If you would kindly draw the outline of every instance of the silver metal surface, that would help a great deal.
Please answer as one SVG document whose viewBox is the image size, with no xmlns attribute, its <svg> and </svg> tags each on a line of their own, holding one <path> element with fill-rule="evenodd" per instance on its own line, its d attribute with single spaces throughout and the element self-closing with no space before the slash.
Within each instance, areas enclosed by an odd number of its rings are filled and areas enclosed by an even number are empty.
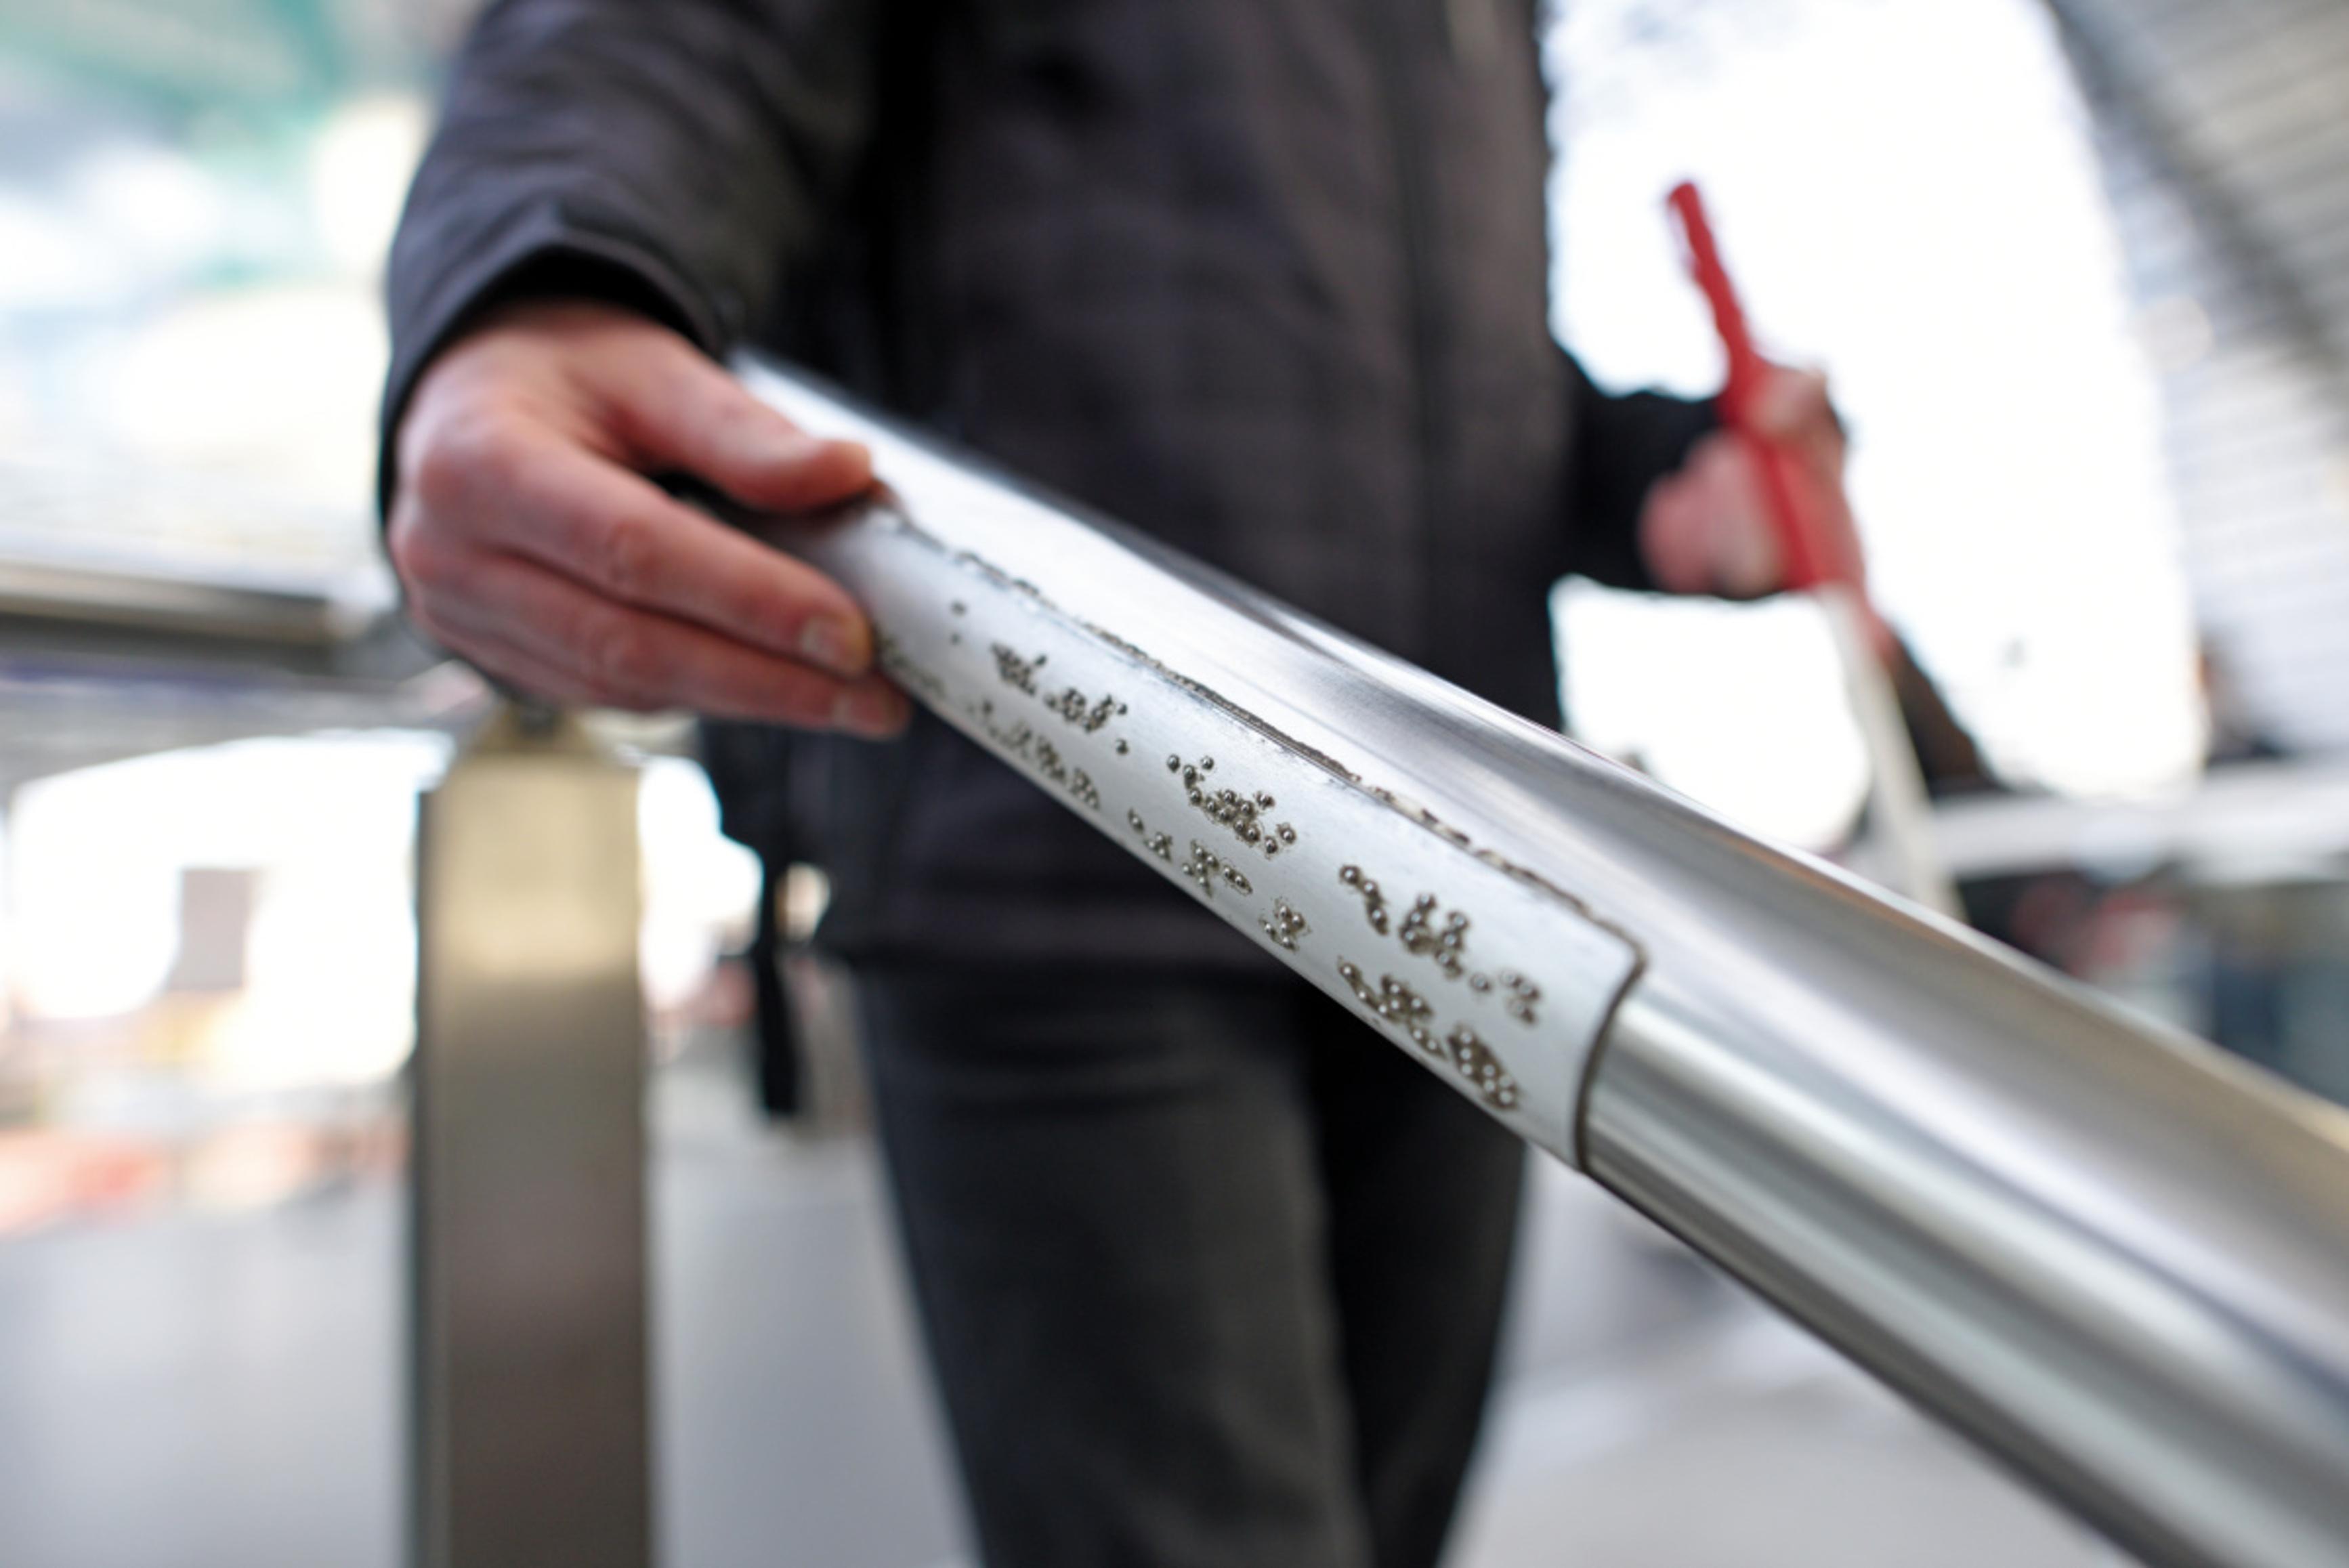
<svg viewBox="0 0 2349 1568">
<path fill-rule="evenodd" d="M 380 572 L 268 570 L 229 562 L 171 561 L 85 539 L 65 541 L 11 532 L 0 524 L 0 614 L 264 644 L 328 645 L 353 641 L 394 613 L 394 598 Z"/>
<path fill-rule="evenodd" d="M 1710 882 L 1704 868 L 1688 873 L 1717 896 L 1717 923 L 1692 941 L 1661 944 L 1648 978 L 1615 1017 L 1584 1112 L 1589 1172 L 2150 1563 L 2312 1565 L 2349 1561 L 2349 1178 L 2342 1116 L 2187 1041 L 2170 1042 L 2024 973 L 1999 976 L 1982 954 L 1953 941 L 1938 953 L 1858 907 L 1748 879 L 1743 891 Z"/>
<path fill-rule="evenodd" d="M 414 1561 L 424 1568 L 503 1568 L 515 1563 L 563 1563 L 568 1568 L 644 1568 L 650 1553 L 647 1359 L 642 1010 L 637 975 L 639 902 L 636 779 L 568 727 L 533 736 L 507 714 L 492 724 L 424 802 L 419 835 L 419 970 L 414 1155 Z"/>
<path fill-rule="evenodd" d="M 2196 1043 L 2124 1019 L 2040 968 L 1816 862 L 1764 846 L 1647 781 L 1113 525 L 1091 521 L 892 430 L 800 382 L 751 366 L 750 384 L 807 428 L 871 442 L 887 492 L 826 527 L 775 534 L 843 580 L 874 611 L 887 665 L 915 694 L 1475 1096 L 1479 1083 L 1442 1045 L 1459 1020 L 1521 1089 L 1501 1119 L 1603 1181 L 2151 1563 L 2274 1565 L 2349 1563 L 2349 1119 Z M 1299 842 L 1267 861 L 1214 806 L 1226 787 L 1292 825 Z M 1466 914 L 1454 979 L 1424 922 L 1407 943 L 1398 916 L 1428 895 L 1433 923 Z M 1513 1026 L 1496 996 L 1502 965 L 1539 988 L 1536 1024 Z M 1377 881 L 1389 921 L 1360 892 L 1362 876 Z M 1303 918 L 1283 943 L 1283 903 Z"/>
</svg>

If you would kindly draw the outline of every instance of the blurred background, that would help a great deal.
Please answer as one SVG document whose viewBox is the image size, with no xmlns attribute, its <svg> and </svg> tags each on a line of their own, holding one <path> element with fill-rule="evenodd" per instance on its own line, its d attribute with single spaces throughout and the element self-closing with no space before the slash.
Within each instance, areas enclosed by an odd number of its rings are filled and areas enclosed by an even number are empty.
<svg viewBox="0 0 2349 1568">
<path fill-rule="evenodd" d="M 399 1562 L 406 1061 L 413 1041 L 415 804 L 491 704 L 479 682 L 400 632 L 372 517 L 380 263 L 466 0 L 0 0 L 0 1559 L 17 1568 Z M 2323 0 L 1563 0 L 1544 24 L 1556 86 L 1557 325 L 1604 385 L 1714 390 L 1720 356 L 1661 211 L 1671 183 L 1698 177 L 1759 331 L 1780 356 L 1828 367 L 1853 438 L 1853 480 L 1879 602 L 1938 688 L 1948 744 L 1927 751 L 1936 840 L 1980 925 L 2118 997 L 2336 1098 L 2349 1098 L 2349 10 Z M 784 1124 L 756 1109 L 745 1037 L 757 866 L 724 839 L 681 721 L 605 727 L 643 769 L 644 975 L 653 1054 L 655 1397 L 664 1562 L 932 1568 L 961 1561 L 962 1538 L 838 1017 L 821 1017 L 814 1104 Z M 1464 1565 L 2096 1563 L 2104 1550 L 1609 1203 L 1548 1166 L 1539 1171 L 1507 1370 L 1457 1558 Z M 1806 603 L 1664 603 L 1569 581 L 1557 592 L 1577 734 L 1763 833 L 1825 852 L 1853 839 L 1869 775 L 1824 624 Z"/>
</svg>

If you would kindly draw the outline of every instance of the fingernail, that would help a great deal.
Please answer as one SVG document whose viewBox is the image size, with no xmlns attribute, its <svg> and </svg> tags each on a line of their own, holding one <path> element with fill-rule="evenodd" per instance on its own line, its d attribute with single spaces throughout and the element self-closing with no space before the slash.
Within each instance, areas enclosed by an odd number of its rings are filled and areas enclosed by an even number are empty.
<svg viewBox="0 0 2349 1568">
<path fill-rule="evenodd" d="M 820 617 L 806 623 L 799 637 L 799 650 L 802 657 L 813 664 L 839 674 L 853 676 L 863 673 L 863 665 L 852 654 L 855 640 L 850 627 L 841 621 Z"/>
<path fill-rule="evenodd" d="M 862 442 L 843 440 L 832 443 L 841 455 L 851 474 L 859 477 L 865 482 L 870 482 L 873 476 L 873 459 L 870 449 Z"/>
<path fill-rule="evenodd" d="M 868 736 L 881 737 L 895 734 L 905 720 L 902 700 L 889 690 L 866 687 L 846 690 L 834 701 L 833 720 L 840 727 Z"/>
</svg>

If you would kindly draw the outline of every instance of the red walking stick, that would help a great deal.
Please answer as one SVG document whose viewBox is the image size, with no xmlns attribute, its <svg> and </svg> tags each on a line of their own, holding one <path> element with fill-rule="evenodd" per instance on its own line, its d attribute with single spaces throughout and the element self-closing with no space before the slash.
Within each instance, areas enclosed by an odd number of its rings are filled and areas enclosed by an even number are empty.
<svg viewBox="0 0 2349 1568">
<path fill-rule="evenodd" d="M 1872 763 L 1871 826 L 1883 845 L 1878 876 L 1921 903 L 1962 919 L 1961 906 L 1934 843 L 1930 810 L 1916 754 L 1901 717 L 1889 669 L 1898 645 L 1869 603 L 1856 538 L 1829 525 L 1814 480 L 1794 453 L 1759 429 L 1758 407 L 1774 369 L 1758 350 L 1711 227 L 1701 195 L 1692 181 L 1673 188 L 1667 200 L 1685 243 L 1689 270 L 1711 309 L 1728 364 L 1720 405 L 1725 424 L 1748 446 L 1761 475 L 1769 518 L 1785 562 L 1785 587 L 1816 593 L 1837 646 L 1847 694 Z"/>
</svg>

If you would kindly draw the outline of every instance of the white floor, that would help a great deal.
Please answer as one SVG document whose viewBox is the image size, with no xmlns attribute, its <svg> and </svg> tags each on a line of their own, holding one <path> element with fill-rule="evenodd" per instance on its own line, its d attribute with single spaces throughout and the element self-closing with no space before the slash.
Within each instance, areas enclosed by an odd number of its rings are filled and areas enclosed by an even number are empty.
<svg viewBox="0 0 2349 1568">
<path fill-rule="evenodd" d="M 0 1561 L 14 1568 L 394 1568 L 400 1563 L 399 1267 L 403 1219 L 396 1189 L 357 1185 L 235 1218 L 165 1217 L 0 1242 Z M 2117 1561 L 1971 1455 L 1562 1171 L 1546 1167 L 1537 1180 L 1509 1365 L 1458 1542 L 1456 1568 L 2087 1568 Z M 891 1253 L 870 1149 L 855 1139 L 801 1145 L 760 1130 L 722 1073 L 668 1071 L 657 1090 L 658 1480 L 665 1568 L 942 1568 L 965 1562 L 951 1485 Z"/>
</svg>

